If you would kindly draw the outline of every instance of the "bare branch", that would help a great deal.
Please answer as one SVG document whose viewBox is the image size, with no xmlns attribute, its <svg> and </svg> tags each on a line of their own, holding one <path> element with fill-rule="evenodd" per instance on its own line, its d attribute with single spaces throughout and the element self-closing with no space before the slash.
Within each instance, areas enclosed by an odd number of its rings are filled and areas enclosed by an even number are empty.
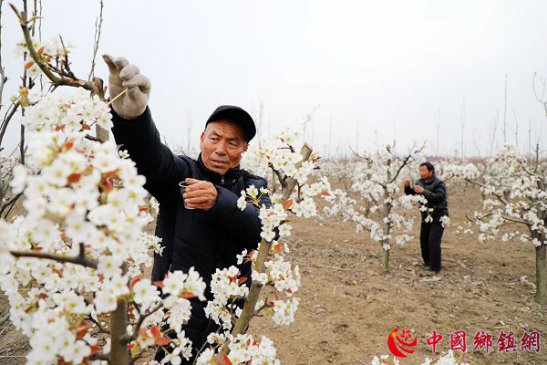
<svg viewBox="0 0 547 365">
<path fill-rule="evenodd" d="M 64 256 L 55 254 L 38 252 L 11 251 L 10 252 L 13 256 L 18 257 L 30 257 L 53 260 L 62 263 L 70 263 L 80 265 L 86 267 L 97 269 L 97 261 L 86 257 L 85 252 L 84 244 L 80 242 L 79 248 L 80 248 L 78 256 Z"/>
<path fill-rule="evenodd" d="M 133 332 L 132 336 L 128 336 L 127 338 L 121 339 L 128 342 L 129 342 L 136 339 L 139 331 L 142 326 L 142 325 L 146 319 L 147 318 L 156 312 L 164 307 L 162 302 L 159 304 L 154 308 L 148 312 L 144 314 L 142 314 L 141 315 L 139 306 L 135 303 L 133 303 L 134 305 L 137 309 L 140 315 L 138 322 L 134 325 Z"/>
<path fill-rule="evenodd" d="M 22 193 L 19 193 L 6 203 L 1 205 L 0 212 L 0 218 L 6 209 L 8 209 L 8 210 L 4 216 L 5 217 L 7 217 L 11 211 L 12 208 L 20 197 L 22 196 Z"/>
<path fill-rule="evenodd" d="M 465 178 L 464 181 L 466 181 L 477 186 L 484 188 L 488 188 L 486 185 L 468 178 Z M 504 204 L 508 204 L 508 202 L 505 197 L 501 195 L 494 192 L 490 193 L 493 195 Z"/>
<path fill-rule="evenodd" d="M 17 111 L 20 105 L 19 101 L 16 102 L 11 104 L 6 113 L 4 116 L 2 123 L 0 126 L 0 145 L 1 145 L 6 131 L 9 123 Z"/>
<path fill-rule="evenodd" d="M 95 63 L 97 54 L 98 52 L 101 34 L 102 25 L 103 21 L 103 9 L 104 5 L 103 0 L 99 0 L 100 8 L 99 15 L 95 22 L 95 27 L 94 44 L 92 62 L 90 72 L 88 78 L 89 81 L 92 81 L 94 76 Z"/>
<path fill-rule="evenodd" d="M 99 330 L 99 332 L 107 334 L 110 332 L 102 326 L 99 321 L 94 319 L 90 314 L 89 316 L 88 314 L 87 319 L 96 325 Z"/>
<path fill-rule="evenodd" d="M 530 223 L 522 219 L 517 218 L 504 215 L 501 215 L 502 218 L 509 221 L 516 223 L 524 224 L 524 225 L 528 226 L 532 225 Z"/>
<path fill-rule="evenodd" d="M 277 177 L 282 188 L 282 189 L 286 187 L 286 179 L 284 179 L 279 170 L 277 170 L 274 168 L 272 163 L 268 163 L 268 165 L 269 167 L 276 176 Z"/>
<path fill-rule="evenodd" d="M 410 160 L 412 156 L 410 153 L 409 155 L 407 155 L 400 165 L 393 177 L 389 182 L 389 184 L 393 183 L 397 178 L 403 168 L 407 165 Z"/>
</svg>

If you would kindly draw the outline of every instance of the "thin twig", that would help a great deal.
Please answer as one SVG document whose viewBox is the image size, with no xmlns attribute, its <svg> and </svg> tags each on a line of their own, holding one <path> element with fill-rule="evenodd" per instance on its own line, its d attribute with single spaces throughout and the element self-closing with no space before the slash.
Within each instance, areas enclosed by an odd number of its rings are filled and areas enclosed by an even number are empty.
<svg viewBox="0 0 547 365">
<path fill-rule="evenodd" d="M 12 103 L 4 116 L 2 123 L 0 127 L 0 145 L 1 145 L 9 123 L 17 111 L 20 105 L 20 101 L 19 101 Z"/>
<path fill-rule="evenodd" d="M 126 339 L 128 343 L 129 342 L 136 339 L 138 335 L 138 333 L 142 325 L 146 319 L 147 318 L 159 310 L 163 308 L 163 303 L 159 304 L 153 309 L 147 313 L 146 314 L 142 314 L 141 315 L 139 306 L 135 303 L 133 303 L 140 315 L 139 320 L 135 325 L 133 329 L 133 334 Z"/>
<path fill-rule="evenodd" d="M 22 193 L 20 193 L 18 194 L 5 204 L 3 204 L 0 210 L 0 218 L 4 212 L 7 207 L 8 209 L 9 210 L 5 213 L 4 218 L 6 218 L 9 214 L 17 201 L 22 195 Z"/>
<path fill-rule="evenodd" d="M 528 226 L 532 225 L 528 222 L 524 220 L 508 216 L 502 214 L 501 217 L 506 220 L 516 223 L 517 223 L 523 224 Z"/>
<path fill-rule="evenodd" d="M 88 134 L 88 135 L 85 136 L 86 139 L 96 142 L 104 142 L 101 139 Z"/>
<path fill-rule="evenodd" d="M 96 320 L 90 315 L 88 315 L 88 320 L 89 320 L 95 324 L 99 330 L 99 332 L 108 334 L 109 332 L 108 330 L 103 327 L 102 326 L 99 321 L 100 320 Z"/>
<path fill-rule="evenodd" d="M 61 44 L 63 48 L 63 54 L 64 60 L 62 61 L 62 65 L 63 63 L 66 70 L 66 75 L 72 79 L 76 79 L 76 77 L 72 71 L 70 67 L 70 65 L 68 57 L 68 51 L 66 47 L 63 39 L 61 35 L 59 35 L 59 37 Z"/>
<path fill-rule="evenodd" d="M 89 258 L 85 256 L 84 243 L 79 243 L 80 250 L 77 256 L 64 256 L 55 254 L 38 252 L 18 251 L 10 251 L 11 254 L 16 257 L 30 257 L 53 260 L 62 263 L 70 263 L 80 265 L 86 267 L 97 269 L 97 261 Z"/>
<path fill-rule="evenodd" d="M 103 0 L 99 0 L 100 6 L 100 8 L 99 15 L 95 22 L 95 27 L 94 44 L 92 62 L 90 72 L 88 78 L 89 82 L 93 79 L 94 75 L 95 64 L 96 58 L 98 52 L 100 39 L 101 35 L 101 31 L 103 20 L 103 9 L 104 5 Z"/>
</svg>

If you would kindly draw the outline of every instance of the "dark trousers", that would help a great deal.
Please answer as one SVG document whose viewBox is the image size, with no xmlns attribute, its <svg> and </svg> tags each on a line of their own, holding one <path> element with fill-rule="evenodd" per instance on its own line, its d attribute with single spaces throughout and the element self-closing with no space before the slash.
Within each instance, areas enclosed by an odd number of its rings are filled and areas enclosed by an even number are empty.
<svg viewBox="0 0 547 365">
<path fill-rule="evenodd" d="M 444 230 L 444 228 L 439 221 L 436 220 L 428 223 L 422 221 L 421 225 L 420 240 L 421 251 L 424 262 L 424 264 L 430 267 L 434 271 L 440 271 L 441 267 L 441 241 Z"/>
</svg>

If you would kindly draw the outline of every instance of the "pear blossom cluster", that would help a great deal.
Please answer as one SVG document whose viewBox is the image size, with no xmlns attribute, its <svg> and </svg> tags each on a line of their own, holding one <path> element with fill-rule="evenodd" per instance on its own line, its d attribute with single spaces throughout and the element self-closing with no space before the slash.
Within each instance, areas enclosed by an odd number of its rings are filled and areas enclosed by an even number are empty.
<svg viewBox="0 0 547 365">
<path fill-rule="evenodd" d="M 289 129 L 285 129 L 268 141 L 260 141 L 260 143 L 251 145 L 248 151 L 244 156 L 242 160 L 242 166 L 248 170 L 253 172 L 261 176 L 267 176 L 269 172 L 273 170 L 295 179 L 303 184 L 311 173 L 315 166 L 313 157 L 308 161 L 304 162 L 301 167 L 296 166 L 302 159 L 302 155 L 293 147 L 298 137 L 298 133 L 294 132 Z"/>
<path fill-rule="evenodd" d="M 273 343 L 269 338 L 262 336 L 259 342 L 250 335 L 246 334 L 234 336 L 229 336 L 228 350 L 228 354 L 220 352 L 221 346 L 216 349 L 210 348 L 203 351 L 197 359 L 196 364 L 200 365 L 217 364 L 221 363 L 232 364 L 252 364 L 275 365 L 279 365 L 280 361 L 277 359 L 276 350 Z"/>
<path fill-rule="evenodd" d="M 53 65 L 66 71 L 70 71 L 65 63 L 75 46 L 72 44 L 64 41 L 60 35 L 58 35 L 49 39 L 42 43 L 36 39 L 32 39 L 32 46 L 36 51 L 37 55 L 46 63 Z M 31 78 L 35 78 L 41 75 L 41 70 L 34 60 L 27 60 L 24 65 L 27 76 Z M 22 58 L 28 53 L 26 41 L 22 40 L 16 44 L 15 51 L 16 55 Z"/>
<path fill-rule="evenodd" d="M 289 178 L 296 180 L 299 186 L 303 185 L 310 180 L 314 170 L 318 168 L 317 163 L 320 158 L 316 152 L 312 151 L 310 156 L 307 160 L 303 161 L 301 151 L 295 148 L 295 144 L 299 137 L 299 133 L 289 129 L 285 129 L 268 141 L 261 141 L 256 144 L 252 144 L 244 155 L 241 164 L 246 169 L 260 176 L 268 176 L 275 175 L 276 179 L 269 180 L 276 188 L 279 184 L 283 187 L 285 182 Z M 277 191 L 274 187 L 273 192 Z"/>
<path fill-rule="evenodd" d="M 95 124 L 107 127 L 111 124 L 108 106 L 85 92 L 77 91 L 68 95 L 49 94 L 34 105 L 27 108 L 23 122 L 27 129 L 28 151 L 27 164 L 14 167 L 11 187 L 14 193 L 23 193 L 24 214 L 8 222 L 0 220 L 0 287 L 10 301 L 10 319 L 29 339 L 32 348 L 27 357 L 27 364 L 72 363 L 105 363 L 94 357 L 109 352 L 113 341 L 121 340 L 107 337 L 108 317 L 125 300 L 128 305 L 128 346 L 134 358 L 151 346 L 164 346 L 173 364 L 190 356 L 192 343 L 184 336 L 184 327 L 191 315 L 190 297 L 204 300 L 205 283 L 196 271 L 170 273 L 162 283 L 153 283 L 143 278 L 142 269 L 152 266 L 151 252 L 161 253 L 159 239 L 144 232 L 144 227 L 153 220 L 150 214 L 151 205 L 143 186 L 145 179 L 137 174 L 135 163 L 122 157 L 113 143 L 101 143 L 86 137 L 89 128 Z M 164 334 L 168 330 L 177 334 L 173 339 Z"/>
<path fill-rule="evenodd" d="M 470 162 L 464 164 L 456 163 L 452 163 L 444 165 L 442 174 L 445 180 L 457 180 L 477 179 L 481 176 L 481 172 L 479 168 L 474 164 Z"/>
<path fill-rule="evenodd" d="M 212 319 L 226 331 L 231 331 L 235 318 L 239 317 L 241 310 L 237 305 L 239 300 L 246 297 L 249 290 L 247 286 L 243 285 L 248 279 L 240 276 L 239 268 L 232 266 L 224 269 L 217 269 L 212 276 L 210 287 L 212 294 L 213 292 L 214 299 L 208 302 L 205 311 L 206 316 Z"/>
</svg>

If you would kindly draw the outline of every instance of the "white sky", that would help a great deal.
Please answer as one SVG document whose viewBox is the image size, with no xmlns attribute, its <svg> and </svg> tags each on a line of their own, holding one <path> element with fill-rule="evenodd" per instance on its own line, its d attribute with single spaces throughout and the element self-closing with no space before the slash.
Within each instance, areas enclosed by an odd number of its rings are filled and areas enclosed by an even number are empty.
<svg viewBox="0 0 547 365">
<path fill-rule="evenodd" d="M 355 149 L 373 149 L 376 143 L 387 144 L 396 139 L 398 147 L 410 146 L 414 141 L 429 140 L 429 153 L 437 153 L 437 126 L 440 113 L 438 152 L 451 155 L 460 149 L 462 110 L 465 104 L 464 151 L 465 156 L 489 153 L 494 132 L 498 144 L 503 143 L 504 85 L 507 73 L 507 140 L 514 144 L 517 124 L 520 150 L 528 152 L 528 130 L 531 125 L 533 143 L 547 141 L 547 121 L 541 105 L 536 101 L 532 86 L 534 72 L 547 77 L 547 1 L 462 0 L 340 1 L 299 0 L 253 1 L 249 0 L 182 1 L 105 0 L 104 21 L 100 52 L 126 57 L 152 80 L 151 108 L 158 128 L 169 143 L 186 147 L 189 139 L 195 149 L 205 121 L 214 108 L 222 103 L 239 105 L 250 111 L 258 125 L 261 102 L 263 106 L 261 135 L 265 137 L 288 126 L 301 130 L 305 116 L 319 105 L 307 130 L 307 137 L 324 155 L 333 154 Z M 77 74 L 85 79 L 89 71 L 98 1 L 48 0 L 44 2 L 42 35 L 45 40 L 57 34 L 77 46 L 71 59 Z M 4 102 L 15 87 L 22 65 L 13 55 L 14 44 L 22 38 L 11 10 L 4 1 L 2 39 L 3 62 L 11 79 Z M 99 57 L 96 75 L 107 79 L 107 70 Z M 18 127 L 13 126 L 7 139 L 16 143 Z M 188 121 L 192 130 L 188 136 Z"/>
</svg>

